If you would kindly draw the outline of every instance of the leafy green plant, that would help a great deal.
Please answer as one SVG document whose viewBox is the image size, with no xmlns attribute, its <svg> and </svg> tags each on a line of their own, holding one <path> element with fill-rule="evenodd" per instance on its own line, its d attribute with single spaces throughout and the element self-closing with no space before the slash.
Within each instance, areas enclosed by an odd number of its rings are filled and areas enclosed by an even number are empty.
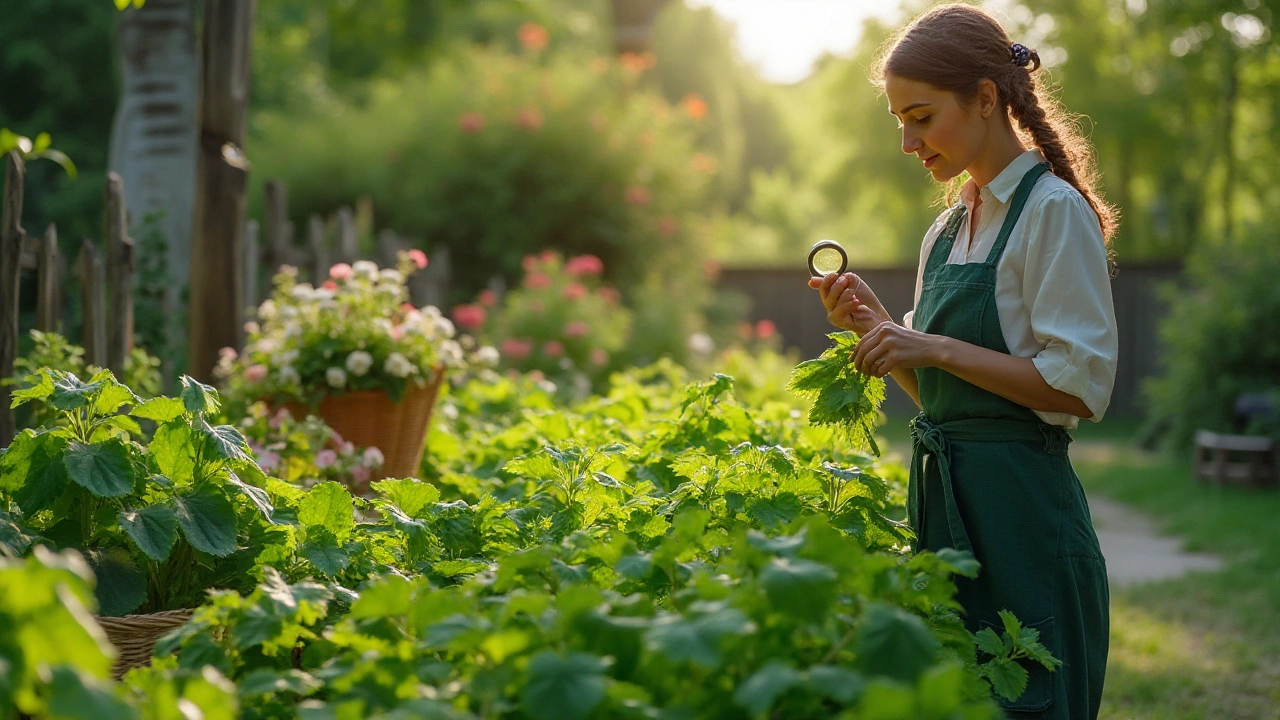
<svg viewBox="0 0 1280 720">
<path fill-rule="evenodd" d="M 1039 631 L 1033 628 L 1024 628 L 1016 617 L 1005 609 L 998 613 L 1003 623 L 1003 633 L 999 634 L 991 628 L 983 628 L 975 637 L 978 648 L 993 658 L 980 666 L 979 672 L 990 681 L 996 693 L 1008 700 L 1014 700 L 1025 692 L 1030 674 L 1019 662 L 1024 660 L 1038 663 L 1053 672 L 1063 663 L 1053 656 L 1039 641 Z"/>
<path fill-rule="evenodd" d="M 51 147 L 51 136 L 47 133 L 41 133 L 33 140 L 25 136 L 19 135 L 6 128 L 0 128 L 0 157 L 16 149 L 25 160 L 40 159 L 48 159 L 60 165 L 71 179 L 75 179 L 77 175 L 76 167 L 69 157 L 64 153 Z"/>
<path fill-rule="evenodd" d="M 35 384 L 14 393 L 14 406 L 35 401 L 58 413 L 57 425 L 22 431 L 0 458 L 0 492 L 22 511 L 17 524 L 49 546 L 81 550 L 98 579 L 97 594 L 102 614 L 111 615 L 189 607 L 199 603 L 208 587 L 224 583 L 234 586 L 252 585 L 248 572 L 263 549 L 279 538 L 269 529 L 273 508 L 262 486 L 267 479 L 248 452 L 244 438 L 233 426 L 209 424 L 220 403 L 215 390 L 184 376 L 181 397 L 143 401 L 105 370 L 84 382 L 72 373 L 44 369 Z M 146 446 L 138 420 L 150 421 L 158 427 Z"/>
<path fill-rule="evenodd" d="M 809 411 L 809 421 L 816 425 L 827 425 L 840 428 L 857 448 L 869 447 L 874 454 L 880 454 L 874 438 L 875 424 L 879 416 L 879 407 L 884 398 L 884 380 L 857 372 L 850 359 L 857 346 L 858 338 L 855 333 L 844 331 L 827 335 L 836 343 L 816 359 L 800 363 L 793 372 L 788 387 L 794 392 L 812 399 L 813 403 Z"/>
</svg>

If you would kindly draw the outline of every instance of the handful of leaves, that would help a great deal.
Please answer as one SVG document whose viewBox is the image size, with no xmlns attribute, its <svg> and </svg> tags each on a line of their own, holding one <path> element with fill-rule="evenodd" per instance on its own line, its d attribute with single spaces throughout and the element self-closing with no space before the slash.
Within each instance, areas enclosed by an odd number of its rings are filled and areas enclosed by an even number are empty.
<svg viewBox="0 0 1280 720">
<path fill-rule="evenodd" d="M 834 425 L 842 431 L 858 451 L 868 449 L 878 457 L 880 452 L 874 438 L 875 420 L 885 396 L 885 384 L 883 379 L 870 376 L 857 371 L 850 359 L 856 349 L 859 337 L 848 330 L 827 335 L 835 343 L 818 358 L 800 363 L 792 372 L 788 386 L 790 390 L 813 401 L 808 418 L 810 423 L 816 425 Z"/>
</svg>

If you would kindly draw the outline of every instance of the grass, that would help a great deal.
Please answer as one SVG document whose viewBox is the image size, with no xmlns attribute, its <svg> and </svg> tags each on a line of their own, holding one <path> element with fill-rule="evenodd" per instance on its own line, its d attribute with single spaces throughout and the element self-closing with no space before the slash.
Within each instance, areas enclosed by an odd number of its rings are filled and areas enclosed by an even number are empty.
<svg viewBox="0 0 1280 720">
<path fill-rule="evenodd" d="M 1188 461 L 1138 450 L 1134 441 L 1140 424 L 1132 421 L 1109 420 L 1080 427 L 1071 451 L 1073 462 L 1089 497 L 1106 496 L 1151 517 L 1160 532 L 1184 538 L 1187 550 L 1218 554 L 1226 563 L 1221 571 L 1196 573 L 1180 579 L 1112 589 L 1110 654 L 1101 720 L 1277 720 L 1280 716 L 1280 492 L 1224 489 L 1195 481 Z M 905 418 L 893 418 L 881 432 L 890 445 L 888 454 L 909 457 L 910 447 Z"/>
</svg>

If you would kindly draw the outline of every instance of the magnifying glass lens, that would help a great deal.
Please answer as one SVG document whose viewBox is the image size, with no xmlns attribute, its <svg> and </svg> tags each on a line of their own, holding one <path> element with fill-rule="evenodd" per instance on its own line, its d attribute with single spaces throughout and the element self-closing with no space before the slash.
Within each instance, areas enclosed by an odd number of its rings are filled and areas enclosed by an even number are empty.
<svg viewBox="0 0 1280 720">
<path fill-rule="evenodd" d="M 843 269 L 844 263 L 844 257 L 834 248 L 827 247 L 819 250 L 813 257 L 813 268 L 817 270 L 819 275 L 825 275 L 831 273 L 838 273 Z"/>
</svg>

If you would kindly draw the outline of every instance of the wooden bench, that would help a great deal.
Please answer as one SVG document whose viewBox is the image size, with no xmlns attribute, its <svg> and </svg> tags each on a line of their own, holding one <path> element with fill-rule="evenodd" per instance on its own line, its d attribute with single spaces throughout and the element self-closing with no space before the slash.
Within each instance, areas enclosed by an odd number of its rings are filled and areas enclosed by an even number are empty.
<svg viewBox="0 0 1280 720">
<path fill-rule="evenodd" d="M 1200 430 L 1195 434 L 1195 473 L 1201 481 L 1212 481 L 1219 485 L 1238 485 L 1254 488 L 1277 488 L 1280 484 L 1277 475 L 1277 450 L 1275 441 L 1268 437 L 1236 435 Z"/>
</svg>

